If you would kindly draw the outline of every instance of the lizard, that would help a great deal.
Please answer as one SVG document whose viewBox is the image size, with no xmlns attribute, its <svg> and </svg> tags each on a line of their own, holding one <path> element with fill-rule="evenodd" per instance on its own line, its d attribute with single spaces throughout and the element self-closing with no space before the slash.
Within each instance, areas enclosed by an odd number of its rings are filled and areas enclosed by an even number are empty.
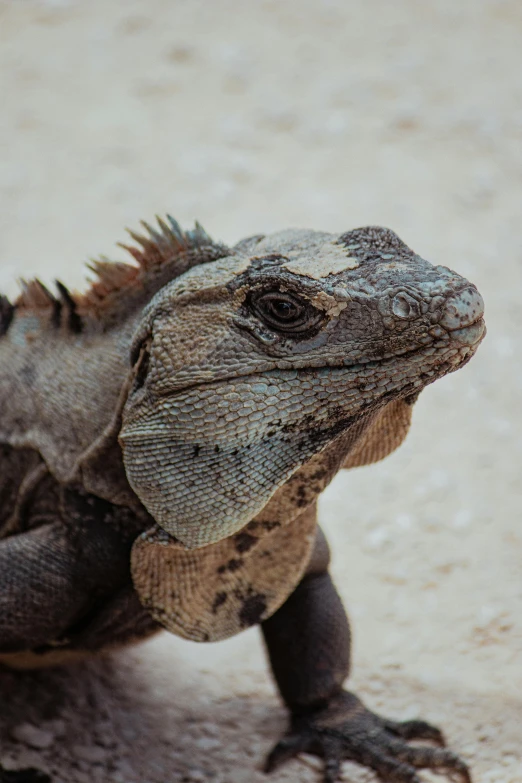
<svg viewBox="0 0 522 783">
<path fill-rule="evenodd" d="M 432 769 L 470 783 L 468 765 L 444 745 L 442 731 L 422 720 L 396 721 L 372 713 L 344 684 L 350 670 L 350 626 L 329 572 L 330 551 L 317 521 L 317 498 L 339 470 L 380 461 L 402 443 L 410 425 L 413 406 L 423 387 L 468 363 L 484 336 L 483 301 L 476 287 L 447 267 L 426 262 L 389 229 L 371 226 L 334 234 L 297 228 L 249 237 L 230 247 L 212 240 L 199 224 L 185 232 L 169 215 L 141 233 L 131 232 L 129 263 L 100 259 L 89 265 L 94 276 L 87 291 L 73 294 L 59 281 L 54 294 L 38 280 L 24 281 L 16 302 L 0 297 L 0 663 L 19 669 L 64 663 L 143 640 L 162 629 L 198 642 L 218 641 L 260 624 L 274 679 L 290 714 L 289 728 L 265 761 L 267 773 L 304 750 L 324 758 L 324 783 L 337 781 L 343 759 L 355 761 L 393 783 L 420 783 L 419 769 Z"/>
</svg>

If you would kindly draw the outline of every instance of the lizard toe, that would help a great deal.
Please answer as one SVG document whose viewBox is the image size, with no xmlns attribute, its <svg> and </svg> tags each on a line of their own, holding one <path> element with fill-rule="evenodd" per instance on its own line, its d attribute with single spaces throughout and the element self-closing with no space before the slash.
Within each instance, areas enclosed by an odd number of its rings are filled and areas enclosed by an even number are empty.
<svg viewBox="0 0 522 783">
<path fill-rule="evenodd" d="M 418 719 L 399 722 L 384 718 L 380 718 L 381 725 L 390 733 L 407 740 L 425 740 L 432 741 L 442 746 L 446 745 L 445 737 L 440 729 L 427 722 Z"/>
<path fill-rule="evenodd" d="M 309 738 L 301 734 L 289 733 L 278 742 L 267 757 L 264 767 L 264 772 L 269 773 L 273 771 L 294 757 L 301 752 L 303 752 L 307 749 L 309 742 Z"/>
<path fill-rule="evenodd" d="M 383 718 L 370 712 L 354 694 L 343 691 L 332 698 L 328 705 L 294 716 L 291 730 L 276 746 L 268 758 L 265 771 L 269 772 L 301 752 L 309 752 L 324 759 L 323 783 L 335 783 L 339 778 L 343 760 L 352 761 L 372 770 L 389 783 L 422 783 L 417 770 L 427 769 L 443 773 L 455 783 L 472 783 L 467 765 L 455 754 L 447 748 L 407 744 L 409 740 L 423 740 L 443 744 L 444 738 L 440 730 L 421 720 L 397 722 Z"/>
<path fill-rule="evenodd" d="M 381 739 L 381 743 L 386 749 L 388 754 L 397 760 L 419 769 L 429 769 L 445 773 L 452 779 L 461 783 L 471 783 L 471 778 L 467 765 L 453 752 L 444 748 L 437 748 L 422 746 L 411 746 L 402 741 L 389 736 Z"/>
</svg>

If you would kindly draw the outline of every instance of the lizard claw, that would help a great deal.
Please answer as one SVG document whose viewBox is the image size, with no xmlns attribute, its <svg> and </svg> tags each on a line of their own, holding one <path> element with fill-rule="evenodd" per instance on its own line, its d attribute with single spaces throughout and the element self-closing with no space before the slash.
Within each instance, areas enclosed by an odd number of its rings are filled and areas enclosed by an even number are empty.
<svg viewBox="0 0 522 783">
<path fill-rule="evenodd" d="M 443 747 L 447 744 L 442 732 L 439 728 L 421 720 L 412 720 L 401 722 L 381 718 L 380 721 L 385 730 L 396 736 L 400 737 L 407 740 L 429 740 L 434 742 Z"/>
<path fill-rule="evenodd" d="M 264 772 L 269 773 L 297 755 L 298 753 L 306 751 L 308 743 L 306 735 L 294 734 L 289 733 L 275 745 L 266 760 L 264 767 Z"/>
<path fill-rule="evenodd" d="M 314 753 L 324 759 L 323 783 L 335 783 L 339 778 L 342 760 L 351 760 L 372 769 L 384 780 L 394 783 L 422 783 L 417 771 L 421 769 L 429 769 L 444 773 L 455 783 L 471 783 L 471 777 L 467 766 L 457 755 L 443 747 L 413 746 L 408 744 L 408 740 L 428 740 L 444 746 L 444 739 L 440 730 L 423 721 L 418 720 L 398 722 L 382 718 L 370 712 L 355 695 L 343 691 L 331 700 L 328 705 L 307 713 L 294 716 L 290 730 L 269 754 L 265 767 L 265 772 L 270 772 L 301 752 Z"/>
</svg>

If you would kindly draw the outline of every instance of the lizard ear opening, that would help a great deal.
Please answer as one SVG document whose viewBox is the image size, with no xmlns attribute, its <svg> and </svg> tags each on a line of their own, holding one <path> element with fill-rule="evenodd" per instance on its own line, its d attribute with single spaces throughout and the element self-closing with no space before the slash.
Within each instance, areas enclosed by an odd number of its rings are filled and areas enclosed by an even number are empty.
<svg viewBox="0 0 522 783">
<path fill-rule="evenodd" d="M 144 385 L 148 373 L 150 362 L 150 340 L 145 340 L 139 348 L 139 353 L 133 362 L 134 380 L 134 389 L 137 390 L 141 389 Z"/>
</svg>

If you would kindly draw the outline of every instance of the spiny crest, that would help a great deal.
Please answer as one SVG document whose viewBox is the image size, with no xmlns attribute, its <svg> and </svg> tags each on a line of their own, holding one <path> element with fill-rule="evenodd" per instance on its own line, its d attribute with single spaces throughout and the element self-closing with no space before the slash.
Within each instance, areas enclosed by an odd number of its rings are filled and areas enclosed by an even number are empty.
<svg viewBox="0 0 522 783">
<path fill-rule="evenodd" d="M 230 252 L 225 246 L 215 243 L 196 220 L 194 230 L 183 231 L 175 219 L 168 215 L 166 221 L 157 216 L 158 229 L 142 221 L 146 234 L 140 234 L 127 230 L 137 246 L 117 243 L 131 254 L 137 264 L 114 262 L 103 256 L 87 265 L 95 276 L 87 292 L 71 294 L 61 282 L 56 282 L 58 295 L 54 296 L 39 280 L 21 281 L 21 293 L 15 304 L 11 305 L 5 297 L 0 297 L 0 335 L 6 332 L 15 309 L 49 313 L 51 322 L 57 326 L 66 324 L 70 331 L 77 333 L 83 331 L 83 318 L 102 320 L 110 316 L 116 318 L 141 295 L 153 295 L 159 287 L 182 274 L 193 266 L 225 256 Z"/>
<path fill-rule="evenodd" d="M 130 253 L 138 266 L 114 262 L 104 257 L 92 262 L 87 267 L 97 275 L 89 290 L 78 299 L 79 308 L 82 313 L 98 315 L 116 300 L 152 286 L 158 278 L 164 278 L 164 272 L 168 272 L 168 278 L 173 279 L 194 265 L 205 262 L 224 255 L 229 251 L 222 246 L 215 243 L 196 220 L 194 229 L 184 232 L 172 216 L 168 215 L 166 221 L 156 215 L 159 230 L 142 220 L 146 234 L 139 234 L 127 229 L 129 234 L 139 247 L 118 242 L 118 245 Z"/>
<path fill-rule="evenodd" d="M 49 314 L 51 323 L 55 326 L 65 323 L 70 331 L 77 333 L 82 331 L 82 322 L 77 310 L 77 300 L 60 281 L 56 281 L 58 296 L 53 295 L 40 280 L 36 279 L 28 281 L 21 279 L 20 284 L 22 291 L 15 304 L 12 308 L 12 316 L 15 310 L 26 311 L 31 311 L 36 313 Z"/>
<path fill-rule="evenodd" d="M 180 255 L 188 250 L 207 245 L 214 245 L 213 241 L 196 220 L 194 230 L 184 232 L 175 219 L 167 214 L 167 222 L 156 215 L 159 231 L 142 220 L 141 222 L 148 235 L 140 235 L 128 229 L 131 238 L 141 247 L 134 247 L 119 243 L 120 246 L 129 252 L 143 269 L 149 270 L 168 262 L 174 256 Z"/>
</svg>

